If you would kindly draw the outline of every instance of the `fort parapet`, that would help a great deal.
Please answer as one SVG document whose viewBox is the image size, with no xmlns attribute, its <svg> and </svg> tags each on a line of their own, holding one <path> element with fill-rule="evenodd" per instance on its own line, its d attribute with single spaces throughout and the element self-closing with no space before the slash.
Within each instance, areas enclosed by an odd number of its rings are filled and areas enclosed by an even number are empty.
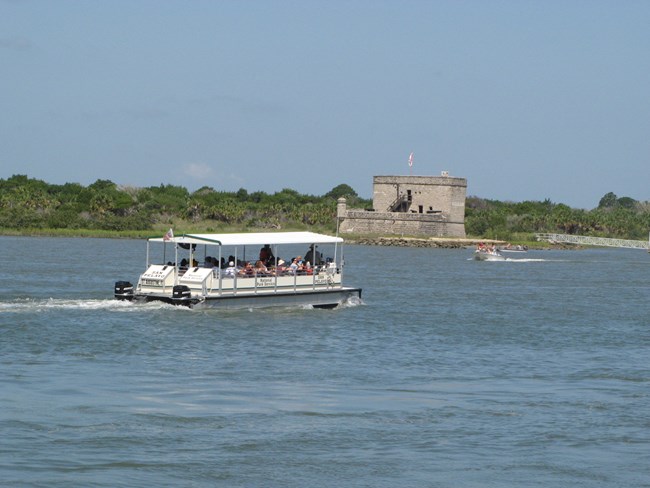
<svg viewBox="0 0 650 488">
<path fill-rule="evenodd" d="M 465 237 L 464 214 L 467 182 L 465 178 L 451 177 L 443 172 L 442 176 L 375 176 L 373 180 L 373 209 L 348 209 L 345 199 L 339 199 L 337 211 L 340 233 L 396 235 L 419 235 L 435 237 Z"/>
</svg>

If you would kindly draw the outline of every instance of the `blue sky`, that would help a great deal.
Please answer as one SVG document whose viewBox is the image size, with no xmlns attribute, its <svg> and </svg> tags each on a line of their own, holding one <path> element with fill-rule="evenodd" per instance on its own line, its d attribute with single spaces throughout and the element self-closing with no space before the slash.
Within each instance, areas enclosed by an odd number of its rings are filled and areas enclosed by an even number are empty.
<svg viewBox="0 0 650 488">
<path fill-rule="evenodd" d="M 320 196 L 342 182 L 350 185 L 363 197 L 372 197 L 372 176 L 409 174 L 408 155 L 414 151 L 413 175 L 438 175 L 442 170 L 468 179 L 468 195 L 511 201 L 548 199 L 580 208 L 594 208 L 606 192 L 649 201 L 650 147 L 650 1 L 380 1 L 350 1 L 0 0 L 0 179 L 20 173 L 52 183 L 78 182 L 87 185 L 100 178 L 135 187 L 174 183 L 195 190 L 205 185 L 221 190 L 278 191 L 285 187 Z"/>
</svg>

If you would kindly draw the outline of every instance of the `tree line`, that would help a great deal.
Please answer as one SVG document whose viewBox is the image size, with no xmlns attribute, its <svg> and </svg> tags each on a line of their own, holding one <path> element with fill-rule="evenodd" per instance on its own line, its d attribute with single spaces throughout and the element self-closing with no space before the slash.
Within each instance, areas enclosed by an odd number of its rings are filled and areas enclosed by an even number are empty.
<svg viewBox="0 0 650 488">
<path fill-rule="evenodd" d="M 261 191 L 249 192 L 242 188 L 235 192 L 219 191 L 206 185 L 192 193 L 182 186 L 164 185 L 140 188 L 120 186 L 109 180 L 98 180 L 87 186 L 76 183 L 57 185 L 23 175 L 15 175 L 6 179 L 0 179 L 0 229 L 26 230 L 39 229 L 80 229 L 110 231 L 151 231 L 175 224 L 208 230 L 220 228 L 252 228 L 257 229 L 316 228 L 332 231 L 336 228 L 336 200 L 343 195 L 351 208 L 371 208 L 373 201 L 361 198 L 348 184 L 340 184 L 323 196 L 305 195 L 289 188 L 270 194 Z M 529 239 L 533 234 L 548 232 L 639 239 L 647 239 L 650 228 L 650 202 L 640 202 L 628 197 L 618 197 L 612 191 L 602 197 L 597 207 L 591 210 L 575 209 L 563 204 L 549 201 L 504 202 L 471 196 L 466 199 L 466 231 L 469 236 L 513 240 Z"/>
<path fill-rule="evenodd" d="M 120 186 L 109 180 L 98 180 L 87 186 L 76 183 L 56 185 L 22 175 L 15 175 L 7 179 L 0 179 L 0 229 L 82 229 L 116 231 L 152 230 L 164 225 L 180 224 L 188 227 L 210 224 L 217 226 L 234 226 L 263 229 L 294 227 L 303 228 L 315 227 L 335 228 L 336 202 L 339 197 L 346 197 L 351 205 L 368 206 L 372 202 L 360 198 L 352 188 L 345 184 L 339 185 L 323 196 L 303 195 L 292 189 L 284 189 L 273 194 L 258 191 L 250 193 L 242 188 L 235 192 L 218 191 L 206 185 L 192 193 L 182 186 L 164 185 L 139 188 Z"/>
<path fill-rule="evenodd" d="M 589 210 L 572 208 L 564 204 L 554 203 L 547 199 L 543 201 L 506 202 L 470 197 L 466 199 L 466 218 L 465 222 L 466 232 L 470 235 L 490 238 L 512 240 L 515 236 L 526 235 L 532 236 L 537 233 L 556 233 L 641 240 L 647 239 L 650 228 L 650 201 L 641 202 L 628 197 L 617 197 L 612 191 L 601 198 L 596 208 Z"/>
</svg>

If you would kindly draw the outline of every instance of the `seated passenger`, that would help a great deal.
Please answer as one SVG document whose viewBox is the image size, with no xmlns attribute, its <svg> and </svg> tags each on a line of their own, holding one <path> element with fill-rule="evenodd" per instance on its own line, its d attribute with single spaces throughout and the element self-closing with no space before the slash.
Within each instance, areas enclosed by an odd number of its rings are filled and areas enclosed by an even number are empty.
<svg viewBox="0 0 650 488">
<path fill-rule="evenodd" d="M 258 275 L 268 275 L 269 273 L 268 269 L 262 261 L 263 260 L 258 260 L 255 265 L 255 274 Z"/>
<path fill-rule="evenodd" d="M 254 276 L 255 272 L 251 262 L 246 262 L 245 266 L 241 269 L 240 274 L 240 275 L 248 277 Z"/>
<path fill-rule="evenodd" d="M 287 270 L 285 261 L 281 259 L 278 259 L 277 264 L 276 271 L 275 269 L 277 276 L 284 274 Z"/>
<path fill-rule="evenodd" d="M 235 265 L 234 261 L 229 261 L 228 266 L 225 271 L 225 276 L 230 277 L 235 277 L 237 273 L 237 269 Z"/>
</svg>

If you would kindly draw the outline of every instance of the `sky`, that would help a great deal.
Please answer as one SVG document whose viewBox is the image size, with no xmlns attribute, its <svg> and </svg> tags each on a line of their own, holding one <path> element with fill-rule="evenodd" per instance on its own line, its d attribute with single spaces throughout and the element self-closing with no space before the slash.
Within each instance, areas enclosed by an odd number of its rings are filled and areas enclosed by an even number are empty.
<svg viewBox="0 0 650 488">
<path fill-rule="evenodd" d="M 273 193 L 287 187 L 305 194 L 322 195 L 343 182 L 363 197 L 371 199 L 373 175 L 440 175 L 442 171 L 468 180 L 467 195 L 506 201 L 546 200 L 590 210 L 608 192 L 642 201 L 650 200 L 650 1 L 552 0 L 473 1 L 397 0 L 300 1 L 244 0 L 0 0 L 0 179 L 19 173 L 54 184 L 73 182 L 87 185 L 104 178 L 123 186 L 182 185 L 192 192 L 206 185 L 220 191 L 246 190 Z"/>
</svg>

